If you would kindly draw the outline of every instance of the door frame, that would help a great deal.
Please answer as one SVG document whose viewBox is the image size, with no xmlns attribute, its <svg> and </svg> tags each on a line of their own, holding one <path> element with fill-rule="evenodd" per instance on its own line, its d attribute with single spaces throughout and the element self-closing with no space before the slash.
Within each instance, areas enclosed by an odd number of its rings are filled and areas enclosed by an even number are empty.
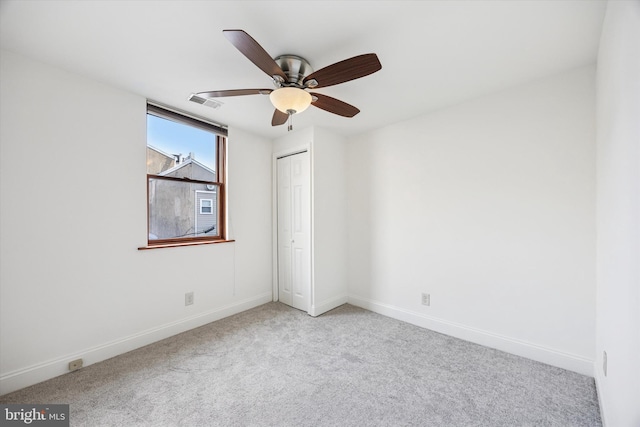
<svg viewBox="0 0 640 427">
<path fill-rule="evenodd" d="M 313 209 L 314 205 L 313 186 L 313 157 L 310 143 L 306 143 L 290 147 L 273 153 L 272 158 L 272 255 L 272 301 L 279 301 L 278 272 L 278 213 L 277 184 L 278 186 L 277 161 L 280 158 L 285 157 L 305 152 L 309 152 L 309 167 L 310 177 L 309 181 L 310 213 L 310 254 L 310 288 L 308 291 L 308 308 L 307 313 L 309 313 L 313 304 L 314 274 L 313 237 Z"/>
</svg>

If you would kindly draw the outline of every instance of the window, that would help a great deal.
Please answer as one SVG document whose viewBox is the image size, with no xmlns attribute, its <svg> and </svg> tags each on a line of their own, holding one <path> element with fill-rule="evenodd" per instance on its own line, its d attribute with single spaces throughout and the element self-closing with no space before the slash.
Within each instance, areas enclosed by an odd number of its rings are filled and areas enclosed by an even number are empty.
<svg viewBox="0 0 640 427">
<path fill-rule="evenodd" d="M 214 199 L 200 199 L 200 213 L 201 215 L 206 214 L 212 214 L 213 200 Z"/>
<path fill-rule="evenodd" d="M 147 111 L 147 181 L 148 203 L 148 246 L 220 240 L 225 240 L 224 218 L 225 190 L 225 177 L 226 129 L 149 104 Z"/>
</svg>

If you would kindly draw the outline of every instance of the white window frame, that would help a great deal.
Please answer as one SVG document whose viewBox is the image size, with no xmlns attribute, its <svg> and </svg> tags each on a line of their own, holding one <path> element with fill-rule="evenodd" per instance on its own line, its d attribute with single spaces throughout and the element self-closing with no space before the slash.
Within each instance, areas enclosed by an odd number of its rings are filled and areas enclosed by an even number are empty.
<svg viewBox="0 0 640 427">
<path fill-rule="evenodd" d="M 201 215 L 213 215 L 213 199 L 200 199 L 200 203 L 199 212 Z M 203 212 L 203 203 L 204 201 L 209 202 L 209 206 L 204 206 L 204 207 L 208 207 L 210 210 L 209 212 Z"/>
</svg>

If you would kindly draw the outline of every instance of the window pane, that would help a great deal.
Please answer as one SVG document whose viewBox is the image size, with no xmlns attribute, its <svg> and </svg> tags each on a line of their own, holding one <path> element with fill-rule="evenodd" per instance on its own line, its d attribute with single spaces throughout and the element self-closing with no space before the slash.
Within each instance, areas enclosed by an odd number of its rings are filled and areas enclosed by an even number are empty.
<svg viewBox="0 0 640 427">
<path fill-rule="evenodd" d="M 211 214 L 212 212 L 213 200 L 211 199 L 200 199 L 200 213 L 203 214 Z"/>
<path fill-rule="evenodd" d="M 147 114 L 147 173 L 151 174 L 167 176 L 184 177 L 201 180 L 216 181 L 216 134 L 181 123 Z"/>
<path fill-rule="evenodd" d="M 214 237 L 219 236 L 219 219 L 217 207 L 219 203 L 218 196 L 220 192 L 217 185 L 182 182 L 155 178 L 149 178 L 149 240 L 185 238 L 208 236 Z M 200 202 L 205 199 L 210 200 L 209 213 L 201 213 Z"/>
</svg>

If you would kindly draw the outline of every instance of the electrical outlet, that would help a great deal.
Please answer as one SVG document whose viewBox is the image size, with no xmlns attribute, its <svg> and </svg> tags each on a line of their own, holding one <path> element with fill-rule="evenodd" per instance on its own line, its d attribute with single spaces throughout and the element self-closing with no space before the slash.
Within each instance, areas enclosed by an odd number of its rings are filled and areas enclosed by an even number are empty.
<svg viewBox="0 0 640 427">
<path fill-rule="evenodd" d="M 606 378 L 607 374 L 607 355 L 606 351 L 603 351 L 603 369 L 604 375 Z"/>
<path fill-rule="evenodd" d="M 79 359 L 69 362 L 69 371 L 74 371 L 79 369 L 82 368 L 83 364 L 83 359 Z"/>
<path fill-rule="evenodd" d="M 194 292 L 187 292 L 189 293 L 185 293 L 185 306 L 193 305 L 194 303 Z"/>
<path fill-rule="evenodd" d="M 430 294 L 424 293 L 422 295 L 422 305 L 429 306 L 430 306 Z"/>
</svg>

